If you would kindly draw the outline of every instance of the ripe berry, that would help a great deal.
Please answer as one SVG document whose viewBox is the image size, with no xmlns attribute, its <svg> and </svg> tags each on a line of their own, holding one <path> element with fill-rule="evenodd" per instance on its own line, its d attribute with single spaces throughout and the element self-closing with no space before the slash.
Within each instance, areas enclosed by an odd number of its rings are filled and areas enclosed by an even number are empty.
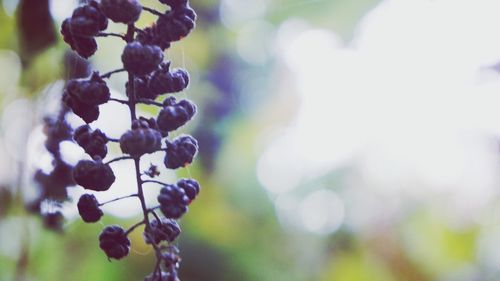
<svg viewBox="0 0 500 281">
<path fill-rule="evenodd" d="M 86 123 L 90 123 L 98 119 L 99 113 L 99 109 L 97 105 L 89 105 L 81 102 L 76 98 L 72 97 L 65 92 L 63 95 L 62 99 L 65 105 L 72 109 L 72 110 L 75 114 L 83 119 Z"/>
<path fill-rule="evenodd" d="M 57 212 L 50 212 L 43 215 L 43 223 L 46 228 L 59 232 L 61 232 L 63 227 L 64 217 L 60 211 L 55 211 Z"/>
<path fill-rule="evenodd" d="M 195 26 L 195 22 L 196 16 L 195 12 L 188 6 L 183 6 L 172 10 L 167 14 L 163 16 L 159 17 L 156 23 L 156 32 L 158 37 L 164 38 L 170 42 L 177 41 L 187 36 L 190 32 Z"/>
<path fill-rule="evenodd" d="M 179 92 L 183 90 L 187 87 L 189 82 L 189 78 L 188 74 L 185 70 L 181 69 L 176 69 L 169 73 L 170 62 L 160 64 L 160 68 L 153 73 L 149 81 L 148 85 L 151 91 L 157 95 L 169 93 L 174 93 Z"/>
<path fill-rule="evenodd" d="M 181 230 L 179 226 L 175 220 L 167 219 L 165 218 L 161 220 L 160 224 L 157 219 L 153 219 L 150 223 L 149 227 L 147 227 L 144 234 L 145 242 L 148 244 L 158 244 L 163 241 L 171 242 L 175 240 L 181 232 Z"/>
<path fill-rule="evenodd" d="M 70 45 L 71 48 L 78 53 L 81 57 L 86 58 L 90 57 L 95 53 L 97 49 L 97 45 L 96 40 L 92 37 L 80 37 L 73 34 L 70 22 L 70 19 L 66 19 L 62 24 L 61 29 L 61 33 L 63 36 L 63 40 Z"/>
<path fill-rule="evenodd" d="M 105 228 L 99 236 L 99 246 L 105 253 L 109 258 L 120 259 L 128 255 L 131 243 L 126 234 L 123 228 L 117 225 L 112 225 L 110 226 L 106 226 Z"/>
<path fill-rule="evenodd" d="M 151 91 L 150 90 L 148 86 L 149 76 L 147 75 L 143 77 L 134 77 L 133 83 L 126 82 L 126 92 L 129 97 L 133 95 L 138 98 L 150 99 L 152 100 L 156 99 L 158 95 L 155 94 Z"/>
<path fill-rule="evenodd" d="M 80 160 L 74 168 L 73 172 L 73 176 L 76 183 L 87 189 L 98 191 L 104 191 L 108 190 L 115 180 L 115 176 L 111 168 L 108 164 L 104 164 L 99 158 L 95 161 L 87 160 Z"/>
<path fill-rule="evenodd" d="M 70 23 L 71 31 L 74 36 L 83 37 L 95 36 L 101 31 L 106 29 L 108 24 L 108 20 L 99 9 L 97 2 L 91 1 L 90 3 L 82 6 L 75 9 L 70 19 Z"/>
<path fill-rule="evenodd" d="M 135 41 L 134 42 L 128 43 L 124 49 L 122 56 L 122 60 L 124 67 L 129 73 L 141 76 L 149 73 L 156 69 L 163 59 L 163 53 L 161 49 L 157 46 L 151 45 L 144 45 L 139 42 Z"/>
<path fill-rule="evenodd" d="M 157 198 L 160 205 L 160 209 L 166 218 L 176 219 L 180 218 L 187 210 L 187 206 L 189 202 L 189 199 L 185 193 L 184 190 L 175 185 L 170 184 L 164 186 L 161 190 Z"/>
<path fill-rule="evenodd" d="M 128 24 L 137 21 L 142 11 L 142 7 L 138 0 L 101 0 L 100 7 L 103 13 L 110 19 L 115 22 Z"/>
<path fill-rule="evenodd" d="M 92 157 L 97 156 L 101 158 L 105 157 L 107 153 L 107 148 L 106 144 L 108 140 L 105 134 L 98 129 L 92 131 L 89 125 L 83 125 L 76 129 L 74 135 L 74 139 L 85 151 L 88 154 Z"/>
<path fill-rule="evenodd" d="M 163 131 L 169 132 L 175 130 L 188 122 L 194 116 L 196 112 L 196 108 L 194 104 L 186 100 L 183 100 L 178 103 L 164 107 L 160 112 L 157 119 L 158 127 Z"/>
<path fill-rule="evenodd" d="M 109 101 L 110 96 L 110 92 L 104 80 L 101 78 L 97 72 L 94 72 L 90 78 L 91 79 L 73 79 L 68 81 L 65 91 L 66 94 L 82 103 L 93 106 L 103 104 Z"/>
<path fill-rule="evenodd" d="M 198 144 L 196 140 L 192 137 L 188 135 L 183 135 L 178 137 L 171 142 L 167 141 L 166 154 L 164 159 L 164 163 L 167 168 L 171 169 L 175 169 L 186 166 L 192 162 L 198 150 Z"/>
<path fill-rule="evenodd" d="M 97 200 L 94 195 L 90 194 L 85 194 L 80 197 L 80 198 L 77 204 L 78 210 L 82 220 L 88 223 L 98 222 L 103 215 L 103 211 L 99 208 L 99 204 Z"/>
<path fill-rule="evenodd" d="M 156 45 L 162 49 L 163 50 L 164 50 L 170 47 L 170 41 L 166 40 L 166 38 L 164 38 L 157 36 L 157 32 L 156 30 L 157 28 L 155 24 L 151 26 L 146 28 L 141 32 L 137 34 L 136 39 L 138 41 L 142 44 L 145 45 Z"/>
<path fill-rule="evenodd" d="M 177 186 L 178 186 L 185 191 L 186 195 L 188 196 L 191 201 L 194 200 L 198 193 L 199 193 L 200 189 L 199 183 L 196 180 L 192 179 L 182 179 L 177 182 Z"/>
<path fill-rule="evenodd" d="M 120 141 L 120 147 L 123 153 L 126 153 L 130 155 L 135 158 L 137 158 L 144 154 L 148 153 L 152 153 L 159 150 L 161 147 L 161 140 L 162 136 L 157 130 L 151 129 L 146 121 L 140 120 L 135 120 L 132 125 L 132 130 L 127 131 L 121 136 Z"/>
</svg>

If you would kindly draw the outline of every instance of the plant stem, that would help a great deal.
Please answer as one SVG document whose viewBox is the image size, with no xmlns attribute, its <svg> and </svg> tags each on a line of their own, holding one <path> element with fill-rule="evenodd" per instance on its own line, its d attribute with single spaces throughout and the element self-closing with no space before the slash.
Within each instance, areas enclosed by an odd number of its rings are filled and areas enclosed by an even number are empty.
<svg viewBox="0 0 500 281">
<path fill-rule="evenodd" d="M 125 233 L 125 235 L 128 235 L 130 233 L 136 228 L 141 225 L 145 223 L 145 221 L 143 220 L 139 222 L 130 227 Z"/>
<path fill-rule="evenodd" d="M 140 103 L 150 105 L 154 105 L 162 108 L 165 106 L 161 103 L 146 99 L 137 99 L 137 102 Z"/>
<path fill-rule="evenodd" d="M 155 183 L 163 185 L 167 185 L 168 184 L 160 181 L 154 180 L 143 180 L 142 183 Z"/>
<path fill-rule="evenodd" d="M 99 76 L 104 79 L 105 78 L 110 78 L 111 76 L 112 75 L 116 73 L 123 72 L 126 70 L 123 68 L 119 69 L 113 70 L 103 74 L 104 75 Z"/>
<path fill-rule="evenodd" d="M 123 160 L 132 159 L 133 159 L 132 157 L 128 156 L 124 156 L 116 158 L 109 160 L 111 161 L 105 162 L 105 164 L 109 164 L 115 162 Z"/>
<path fill-rule="evenodd" d="M 144 7 L 144 5 L 142 8 L 143 10 L 148 12 L 154 15 L 159 16 L 163 16 L 164 14 L 154 9 L 148 7 Z"/>
<path fill-rule="evenodd" d="M 113 199 L 99 204 L 99 206 L 102 206 L 109 203 L 124 199 L 132 197 L 135 197 L 139 195 L 136 194 L 132 194 L 130 195 L 124 196 Z"/>
<path fill-rule="evenodd" d="M 117 33 L 109 33 L 101 32 L 96 35 L 96 37 L 107 37 L 109 36 L 118 37 L 125 40 L 125 36 Z"/>
</svg>

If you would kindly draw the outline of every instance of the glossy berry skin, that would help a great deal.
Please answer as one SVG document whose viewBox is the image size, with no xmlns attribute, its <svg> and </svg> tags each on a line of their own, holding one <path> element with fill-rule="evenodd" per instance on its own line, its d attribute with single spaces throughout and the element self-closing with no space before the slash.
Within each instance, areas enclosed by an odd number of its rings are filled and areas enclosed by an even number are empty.
<svg viewBox="0 0 500 281">
<path fill-rule="evenodd" d="M 138 158 L 142 155 L 148 153 L 152 153 L 159 150 L 161 147 L 161 133 L 154 129 L 151 129 L 145 121 L 141 121 L 135 120 L 132 126 L 132 130 L 127 131 L 121 136 L 120 141 L 120 147 L 123 153 L 129 154 L 134 158 Z"/>
<path fill-rule="evenodd" d="M 157 20 L 155 29 L 157 38 L 158 37 L 168 41 L 171 42 L 177 41 L 187 36 L 190 32 L 195 26 L 196 14 L 189 6 L 182 6 L 172 10 L 167 14 L 161 17 Z"/>
<path fill-rule="evenodd" d="M 73 79 L 68 81 L 67 85 L 65 90 L 66 94 L 82 103 L 93 106 L 103 104 L 109 101 L 110 95 L 109 89 L 104 81 L 97 72 L 94 72 L 90 78 L 91 79 Z"/>
<path fill-rule="evenodd" d="M 94 195 L 90 194 L 85 194 L 80 197 L 80 198 L 77 204 L 78 210 L 82 220 L 88 223 L 93 223 L 99 221 L 103 214 L 102 210 L 99 208 L 99 204 L 97 200 Z"/>
<path fill-rule="evenodd" d="M 138 0 L 101 0 L 100 7 L 103 13 L 110 19 L 115 22 L 120 23 L 128 24 L 137 21 L 142 11 L 142 7 Z"/>
<path fill-rule="evenodd" d="M 121 259 L 129 254 L 130 246 L 131 245 L 130 241 L 126 235 L 124 229 L 117 225 L 109 225 L 103 230 L 99 236 L 99 247 L 104 251 L 108 258 Z"/>
<path fill-rule="evenodd" d="M 177 182 L 177 186 L 184 190 L 186 194 L 190 200 L 191 201 L 195 199 L 200 190 L 200 186 L 198 182 L 196 180 L 192 179 L 182 179 Z"/>
<path fill-rule="evenodd" d="M 178 103 L 174 103 L 173 105 L 168 105 L 163 108 L 160 112 L 157 119 L 157 123 L 160 130 L 168 132 L 175 130 L 187 123 L 195 115 L 196 111 L 196 107 L 191 101 L 183 100 Z"/>
<path fill-rule="evenodd" d="M 171 169 L 175 169 L 186 166 L 192 162 L 198 150 L 198 144 L 196 140 L 192 137 L 188 135 L 183 135 L 178 137 L 171 142 L 167 142 L 166 154 L 164 159 L 164 163 L 167 168 Z"/>
<path fill-rule="evenodd" d="M 145 238 L 145 242 L 148 244 L 158 244 L 163 241 L 172 242 L 178 237 L 181 232 L 181 230 L 179 226 L 175 220 L 167 219 L 161 219 L 161 224 L 159 224 L 157 219 L 153 219 L 150 223 L 149 227 L 144 234 Z"/>
<path fill-rule="evenodd" d="M 107 148 L 106 144 L 108 140 L 105 134 L 98 129 L 94 131 L 91 130 L 90 126 L 86 125 L 82 125 L 74 131 L 74 140 L 84 149 L 86 153 L 92 157 L 97 156 L 101 158 L 105 157 L 107 153 Z"/>
<path fill-rule="evenodd" d="M 160 95 L 170 93 L 174 93 L 179 92 L 183 90 L 188 87 L 189 81 L 189 75 L 185 70 L 181 69 L 176 69 L 170 72 L 169 70 L 170 66 L 170 62 L 162 63 L 158 69 L 152 74 L 148 84 L 150 91 L 157 95 Z"/>
<path fill-rule="evenodd" d="M 94 161 L 88 160 L 80 160 L 74 168 L 73 171 L 73 177 L 76 183 L 80 185 L 86 189 L 97 191 L 105 191 L 109 189 L 115 180 L 115 176 L 112 170 L 108 164 L 104 164 L 101 160 Z"/>
<path fill-rule="evenodd" d="M 164 186 L 160 191 L 160 193 L 157 198 L 160 205 L 160 209 L 165 216 L 166 217 L 172 219 L 176 219 L 180 218 L 183 214 L 187 212 L 187 206 L 189 203 L 189 199 L 185 193 L 184 190 L 175 185 L 170 184 Z"/>
<path fill-rule="evenodd" d="M 152 72 L 156 69 L 163 59 L 163 51 L 159 47 L 152 45 L 144 45 L 139 42 L 135 41 L 134 42 L 128 43 L 124 49 L 123 53 L 121 58 L 125 69 L 130 73 L 136 75 L 142 76 Z"/>
</svg>

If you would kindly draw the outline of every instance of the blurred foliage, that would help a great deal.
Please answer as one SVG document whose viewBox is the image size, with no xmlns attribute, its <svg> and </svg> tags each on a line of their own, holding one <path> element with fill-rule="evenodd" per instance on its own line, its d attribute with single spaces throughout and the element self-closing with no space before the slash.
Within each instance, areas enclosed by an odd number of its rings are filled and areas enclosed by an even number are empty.
<svg viewBox="0 0 500 281">
<path fill-rule="evenodd" d="M 183 260 L 180 269 L 182 281 L 312 281 L 350 281 L 435 280 L 466 265 L 477 263 L 477 251 L 478 227 L 452 228 L 433 210 L 416 211 L 409 219 L 382 226 L 379 232 L 366 232 L 343 228 L 331 235 L 315 235 L 294 230 L 281 225 L 270 197 L 261 187 L 256 177 L 255 164 L 259 155 L 254 147 L 260 133 L 277 121 L 261 113 L 273 97 L 269 65 L 250 65 L 239 57 L 235 49 L 235 31 L 223 26 L 219 19 L 219 0 L 193 0 L 192 4 L 198 12 L 199 20 L 197 30 L 179 46 L 175 45 L 167 54 L 175 66 L 185 66 L 191 71 L 194 82 L 187 95 L 196 101 L 200 110 L 196 125 L 188 128 L 198 138 L 201 145 L 199 161 L 188 171 L 180 171 L 178 177 L 190 175 L 199 179 L 203 188 L 200 196 L 182 221 L 183 233 L 178 243 Z M 67 221 L 62 235 L 44 230 L 40 221 L 25 214 L 22 200 L 11 183 L 8 187 L 0 187 L 0 281 L 10 281 L 25 275 L 25 280 L 56 281 L 142 280 L 143 276 L 152 269 L 154 260 L 138 230 L 132 236 L 132 255 L 125 260 L 109 262 L 98 248 L 97 237 L 103 224 L 85 224 L 75 217 Z M 67 47 L 59 41 L 48 50 L 54 39 L 52 33 L 60 23 L 56 21 L 54 28 L 45 15 L 40 18 L 30 16 L 37 11 L 29 8 L 16 14 L 8 14 L 3 8 L 6 0 L 0 0 L 0 49 L 14 51 L 24 62 L 19 83 L 13 90 L 0 87 L 1 100 L 4 107 L 8 100 L 23 97 L 35 100 L 40 96 L 41 90 L 52 82 L 65 76 L 63 55 Z M 317 26 L 334 29 L 347 38 L 354 32 L 355 24 L 367 10 L 379 1 L 373 0 L 339 0 L 331 1 L 273 0 L 264 18 L 276 26 L 290 17 L 302 18 Z M 110 38 L 99 38 L 100 50 L 92 60 L 96 69 L 105 72 L 121 64 L 115 51 L 122 45 L 103 42 Z M 134 219 L 122 220 L 107 215 L 103 223 L 134 224 Z M 258 91 L 249 94 L 248 78 L 258 75 Z M 119 77 L 111 83 L 117 92 L 123 90 L 124 77 Z M 161 7 L 155 0 L 142 1 L 150 7 Z M 138 24 L 147 26 L 153 19 L 147 16 Z M 22 6 L 32 2 L 42 5 L 44 1 L 21 1 Z M 0 61 L 2 76 L 9 71 Z M 120 26 L 111 24 L 111 29 L 120 33 Z M 40 19 L 41 25 L 30 24 L 33 19 Z M 15 272 L 21 269 L 26 271 L 22 274 Z"/>
</svg>

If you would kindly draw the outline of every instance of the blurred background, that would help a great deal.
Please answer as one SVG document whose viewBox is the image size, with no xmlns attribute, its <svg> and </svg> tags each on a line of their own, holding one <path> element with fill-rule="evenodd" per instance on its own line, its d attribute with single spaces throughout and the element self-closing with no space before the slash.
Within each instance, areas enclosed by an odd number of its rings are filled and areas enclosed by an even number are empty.
<svg viewBox="0 0 500 281">
<path fill-rule="evenodd" d="M 190 175 L 199 180 L 203 190 L 181 222 L 183 232 L 178 242 L 182 258 L 180 273 L 181 281 L 369 281 L 418 280 L 461 281 L 500 280 L 500 74 L 500 1 L 490 0 L 190 0 L 198 15 L 196 31 L 165 52 L 174 67 L 186 67 L 191 75 L 191 86 L 178 96 L 191 99 L 198 105 L 199 115 L 179 132 L 193 134 L 200 143 L 200 152 L 194 166 L 177 172 L 163 172 L 161 176 L 166 182 Z M 78 4 L 77 0 L 0 0 L 0 281 L 141 280 L 154 268 L 154 255 L 138 230 L 132 234 L 132 254 L 124 260 L 109 262 L 98 246 L 97 236 L 105 224 L 84 224 L 79 217 L 74 203 L 83 191 L 81 187 L 68 188 L 68 200 L 60 206 L 65 217 L 61 231 L 51 231 L 42 226 L 51 225 L 25 208 L 41 191 L 32 176 L 36 170 L 50 171 L 51 157 L 44 147 L 43 116 L 56 114 L 65 78 L 78 71 L 88 74 L 88 69 L 69 52 L 58 32 L 60 24 Z M 112 38 L 98 38 L 99 51 L 90 60 L 91 68 L 103 73 L 121 67 L 119 51 L 124 43 Z M 116 138 L 128 127 L 126 110 L 116 103 L 102 106 L 102 118 L 91 125 Z M 104 223 L 130 226 L 138 220 L 141 211 L 135 203 L 126 200 L 104 206 Z M 95 194 L 100 201 L 132 193 L 130 163 L 115 163 L 116 182 L 108 192 Z M 74 164 L 85 155 L 76 145 L 68 141 L 61 146 L 65 161 Z M 118 73 L 108 83 L 115 97 L 123 96 L 126 76 Z M 137 25 L 145 27 L 154 21 L 154 16 L 144 13 Z M 163 8 L 157 0 L 142 0 L 143 6 Z M 142 163 L 161 162 L 161 155 L 149 155 Z M 80 119 L 70 115 L 68 120 L 74 127 L 82 124 Z M 147 191 L 148 200 L 153 201 L 158 191 L 154 188 Z M 125 27 L 111 23 L 110 31 L 123 32 Z M 141 115 L 152 116 L 156 113 L 144 106 Z M 111 154 L 119 155 L 119 146 L 110 147 Z"/>
</svg>

